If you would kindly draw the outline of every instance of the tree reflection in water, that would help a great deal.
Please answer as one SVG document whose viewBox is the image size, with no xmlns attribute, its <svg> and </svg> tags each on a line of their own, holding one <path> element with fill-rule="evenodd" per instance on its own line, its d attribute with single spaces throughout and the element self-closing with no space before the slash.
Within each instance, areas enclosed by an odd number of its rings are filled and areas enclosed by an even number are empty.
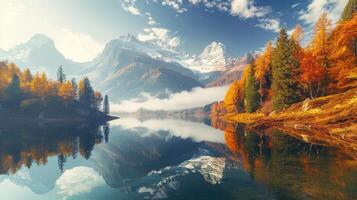
<svg viewBox="0 0 357 200">
<path fill-rule="evenodd" d="M 109 138 L 109 125 L 107 124 L 102 127 L 98 125 L 90 125 L 86 124 L 82 125 L 66 124 L 45 126 L 25 124 L 17 125 L 3 125 L 2 123 L 0 130 L 0 174 L 15 174 L 23 165 L 30 169 L 33 164 L 40 165 L 44 165 L 48 162 L 48 158 L 51 157 L 57 156 L 59 170 L 63 172 L 64 167 L 68 157 L 76 158 L 78 154 L 86 159 L 90 158 L 93 149 L 95 145 L 101 143 L 104 137 L 105 141 L 107 142 Z"/>
<path fill-rule="evenodd" d="M 288 134 L 274 128 L 258 131 L 250 131 L 246 130 L 244 125 L 224 122 L 211 118 L 212 126 L 224 130 L 226 145 L 232 154 L 232 159 L 240 163 L 244 170 L 249 173 L 252 180 L 265 185 L 273 196 L 279 199 L 357 199 L 357 192 L 354 187 L 357 185 L 357 161 L 351 159 L 348 155 L 337 148 L 322 146 L 305 142 L 292 137 Z"/>
</svg>

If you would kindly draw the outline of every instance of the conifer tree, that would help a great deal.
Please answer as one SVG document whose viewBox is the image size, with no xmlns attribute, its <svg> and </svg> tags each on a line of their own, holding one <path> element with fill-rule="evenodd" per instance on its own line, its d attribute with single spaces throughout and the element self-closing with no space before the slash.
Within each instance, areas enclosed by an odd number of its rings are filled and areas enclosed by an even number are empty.
<svg viewBox="0 0 357 200">
<path fill-rule="evenodd" d="M 357 0 L 349 0 L 345 7 L 343 12 L 341 16 L 341 19 L 342 21 L 351 20 L 354 14 L 356 13 L 357 9 Z"/>
<path fill-rule="evenodd" d="M 246 112 L 249 113 L 251 113 L 256 111 L 260 104 L 259 85 L 258 81 L 255 78 L 255 67 L 254 60 L 248 67 L 248 75 L 244 85 L 245 89 L 244 88 L 245 104 Z"/>
<path fill-rule="evenodd" d="M 63 84 L 64 83 L 66 79 L 66 75 L 64 73 L 62 65 L 58 68 L 57 77 L 57 79 L 60 84 Z"/>
<path fill-rule="evenodd" d="M 5 93 L 8 99 L 9 103 L 9 104 L 14 105 L 20 104 L 19 103 L 21 99 L 21 96 L 22 92 L 20 86 L 20 80 L 17 74 L 15 73 L 12 78 L 11 82 L 10 83 L 6 89 Z"/>
<path fill-rule="evenodd" d="M 108 95 L 105 95 L 104 100 L 103 108 L 103 112 L 108 115 L 110 112 L 109 102 Z"/>
<path fill-rule="evenodd" d="M 76 99 L 78 95 L 78 86 L 77 82 L 75 78 L 72 78 L 71 81 L 72 85 L 74 90 L 73 89 L 74 94 L 73 95 L 75 98 Z"/>
<path fill-rule="evenodd" d="M 255 62 L 256 67 L 255 72 L 255 76 L 259 83 L 260 105 L 261 104 L 262 106 L 264 98 L 267 97 L 268 90 L 271 88 L 271 62 L 272 46 L 272 42 L 271 44 L 270 40 L 266 46 L 265 52 L 259 56 L 258 57 Z"/>
<path fill-rule="evenodd" d="M 94 108 L 93 107 L 95 103 L 95 98 L 93 89 L 88 78 L 83 78 L 79 83 L 79 102 L 83 104 L 85 106 L 90 108 Z"/>
<path fill-rule="evenodd" d="M 353 17 L 357 12 L 357 0 L 349 0 L 345 7 L 343 12 L 341 16 L 341 21 L 347 21 L 352 19 Z M 354 56 L 357 56 L 357 38 L 355 38 L 352 42 L 351 46 L 353 50 L 354 54 Z"/>
<path fill-rule="evenodd" d="M 273 100 L 273 104 L 274 110 L 279 111 L 289 106 L 290 105 L 299 101 L 298 78 L 293 76 L 298 67 L 298 63 L 294 55 L 294 49 L 293 45 L 292 40 L 289 40 L 288 36 L 285 29 L 281 29 L 275 48 L 272 55 L 272 84 Z"/>
<path fill-rule="evenodd" d="M 316 23 L 314 29 L 314 33 L 313 38 L 309 47 L 312 53 L 316 58 L 318 62 L 325 70 L 325 72 L 327 72 L 331 66 L 331 37 L 332 23 L 330 19 L 328 18 L 327 13 L 324 12 L 320 17 Z M 329 76 L 328 78 L 328 73 L 325 73 L 324 78 L 322 82 L 321 89 L 321 95 L 325 95 L 327 94 L 327 90 L 328 82 L 331 81 Z"/>
<path fill-rule="evenodd" d="M 23 74 L 23 78 L 24 82 L 28 82 L 28 83 L 32 81 L 33 79 L 33 77 L 30 70 L 28 68 L 24 70 Z"/>
</svg>

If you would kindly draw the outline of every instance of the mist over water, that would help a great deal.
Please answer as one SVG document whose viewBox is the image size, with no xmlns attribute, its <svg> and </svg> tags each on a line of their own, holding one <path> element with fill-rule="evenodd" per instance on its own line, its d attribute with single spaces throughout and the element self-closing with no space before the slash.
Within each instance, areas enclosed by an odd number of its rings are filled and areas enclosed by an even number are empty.
<svg viewBox="0 0 357 200">
<path fill-rule="evenodd" d="M 177 93 L 172 94 L 169 98 L 161 99 L 150 96 L 146 96 L 146 100 L 141 100 L 137 99 L 127 100 L 117 103 L 111 103 L 111 110 L 113 113 L 122 112 L 134 112 L 141 108 L 154 111 L 159 110 L 167 110 L 165 111 L 174 110 L 179 110 L 193 108 L 202 107 L 208 104 L 218 101 L 222 101 L 229 86 L 220 86 L 222 87 L 202 88 L 195 88 L 191 91 L 185 91 Z"/>
</svg>

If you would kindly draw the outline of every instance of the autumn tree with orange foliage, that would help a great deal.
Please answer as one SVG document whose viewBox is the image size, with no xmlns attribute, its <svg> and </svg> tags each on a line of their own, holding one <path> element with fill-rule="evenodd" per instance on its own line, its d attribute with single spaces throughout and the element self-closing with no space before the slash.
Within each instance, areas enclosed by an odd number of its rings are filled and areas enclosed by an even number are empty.
<svg viewBox="0 0 357 200">
<path fill-rule="evenodd" d="M 64 82 L 48 79 L 46 73 L 37 73 L 33 76 L 28 68 L 23 71 L 21 71 L 14 63 L 0 62 L 0 111 L 21 107 L 23 111 L 30 107 L 32 113 L 38 111 L 46 107 L 51 107 L 53 111 L 61 107 L 64 104 L 67 109 L 70 102 L 77 102 L 71 105 L 80 108 L 99 111 L 103 98 L 100 92 L 94 91 L 90 84 L 89 79 L 86 78 L 81 80 L 79 88 L 77 88 L 76 80 L 68 81 L 61 80 Z M 76 99 L 77 97 L 77 89 L 80 93 L 80 101 Z M 65 76 L 62 69 L 62 77 Z"/>
<path fill-rule="evenodd" d="M 314 27 L 314 35 L 309 47 L 308 47 L 312 54 L 317 59 L 317 63 L 322 66 L 325 70 L 324 79 L 322 83 L 321 89 L 322 95 L 326 95 L 327 93 L 327 88 L 329 80 L 328 73 L 327 75 L 328 70 L 331 65 L 331 41 L 332 23 L 330 19 L 328 17 L 326 12 L 324 12 L 320 17 L 316 23 Z"/>
<path fill-rule="evenodd" d="M 307 51 L 302 53 L 302 57 L 300 61 L 301 73 L 301 77 L 300 79 L 303 86 L 305 90 L 308 90 L 309 95 L 311 99 L 318 97 L 320 93 L 320 89 L 322 82 L 324 78 L 325 70 L 318 62 L 316 57 L 311 53 L 311 52 Z"/>
<path fill-rule="evenodd" d="M 244 101 L 243 96 L 243 86 L 242 81 L 234 81 L 230 86 L 228 90 L 224 99 L 224 104 L 228 113 L 232 113 L 241 112 L 243 108 Z"/>
<path fill-rule="evenodd" d="M 75 98 L 75 94 L 76 94 L 73 86 L 71 82 L 67 80 L 67 81 L 61 84 L 59 88 L 58 95 L 62 97 L 65 100 L 66 104 L 69 102 L 74 100 Z"/>
<path fill-rule="evenodd" d="M 48 96 L 49 87 L 47 77 L 45 73 L 39 74 L 38 72 L 34 77 L 31 83 L 31 92 L 37 97 L 39 97 L 43 98 L 47 96 Z"/>
<path fill-rule="evenodd" d="M 357 60 L 354 50 L 355 52 L 354 42 L 357 37 L 357 13 L 351 20 L 347 21 L 343 21 L 339 23 L 335 29 L 332 34 L 332 62 L 333 64 L 330 70 L 330 73 L 332 77 L 333 81 L 331 85 L 333 89 L 340 88 L 345 85 L 348 80 L 348 75 L 350 71 L 357 68 Z"/>
<path fill-rule="evenodd" d="M 272 48 L 272 43 L 270 40 L 266 46 L 265 52 L 259 56 L 257 58 L 255 62 L 256 68 L 255 76 L 259 83 L 260 105 L 264 104 L 263 103 L 264 98 L 266 97 L 271 86 L 271 75 L 272 77 L 271 70 L 271 58 L 273 47 Z"/>
</svg>

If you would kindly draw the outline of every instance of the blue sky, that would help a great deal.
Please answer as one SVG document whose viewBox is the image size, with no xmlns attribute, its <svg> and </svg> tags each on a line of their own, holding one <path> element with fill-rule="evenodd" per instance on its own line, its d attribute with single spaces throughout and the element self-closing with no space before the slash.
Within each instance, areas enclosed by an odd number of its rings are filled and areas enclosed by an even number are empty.
<svg viewBox="0 0 357 200">
<path fill-rule="evenodd" d="M 311 30 L 311 26 L 323 11 L 327 11 L 333 20 L 337 20 L 347 0 L 209 0 L 78 0 L 30 0 L 0 0 L 0 6 L 4 9 L 0 13 L 0 48 L 7 50 L 15 45 L 28 39 L 35 33 L 42 33 L 52 38 L 60 51 L 67 57 L 77 61 L 85 61 L 90 60 L 102 50 L 107 42 L 122 35 L 131 34 L 138 36 L 140 40 L 154 42 L 166 47 L 193 54 L 199 54 L 203 48 L 213 41 L 224 43 L 232 55 L 238 56 L 253 50 L 258 50 L 264 46 L 267 41 L 276 38 L 279 27 L 283 27 L 290 30 L 297 24 L 302 25 L 307 33 Z"/>
</svg>

